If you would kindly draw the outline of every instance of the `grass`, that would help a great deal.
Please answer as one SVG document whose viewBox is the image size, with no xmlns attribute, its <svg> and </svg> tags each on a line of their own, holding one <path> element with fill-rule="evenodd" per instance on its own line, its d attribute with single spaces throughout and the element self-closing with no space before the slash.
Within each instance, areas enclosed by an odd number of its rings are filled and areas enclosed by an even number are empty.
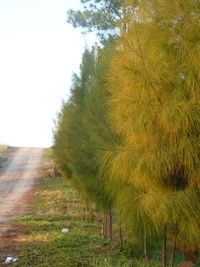
<svg viewBox="0 0 200 267">
<path fill-rule="evenodd" d="M 7 146 L 2 144 L 0 144 L 0 155 L 6 150 Z"/>
<path fill-rule="evenodd" d="M 5 162 L 6 162 L 7 159 L 5 155 L 6 152 L 8 147 L 6 145 L 0 144 L 0 168 L 2 168 L 3 167 Z"/>
<path fill-rule="evenodd" d="M 21 253 L 18 257 L 18 261 L 12 265 L 21 267 L 26 266 L 40 266 L 44 267 L 57 266 L 64 267 L 70 266 L 74 267 L 79 266 L 122 266 L 126 267 L 135 266 L 141 267 L 146 266 L 144 261 L 133 259 L 129 253 L 121 252 L 120 249 L 101 237 L 101 230 L 100 219 L 93 221 L 90 220 L 83 201 L 79 197 L 77 193 L 70 187 L 69 187 L 61 176 L 56 178 L 42 178 L 38 187 L 34 204 L 33 205 L 33 214 L 16 218 L 11 223 L 21 227 L 20 234 L 15 241 L 21 246 Z M 64 228 L 70 229 L 67 233 L 60 232 Z M 150 266 L 160 266 L 155 262 Z"/>
<path fill-rule="evenodd" d="M 21 267 L 26 266 L 63 266 L 68 267 L 84 266 L 127 267 L 135 266 L 140 267 L 150 266 L 155 267 L 161 266 L 160 262 L 161 258 L 160 250 L 156 250 L 151 251 L 151 255 L 155 254 L 152 261 L 151 259 L 149 266 L 143 258 L 139 259 L 134 258 L 131 250 L 120 250 L 119 246 L 101 237 L 101 214 L 96 213 L 96 220 L 92 221 L 89 219 L 89 215 L 85 207 L 85 203 L 79 196 L 66 182 L 61 176 L 56 178 L 41 178 L 34 203 L 32 207 L 32 214 L 13 219 L 12 223 L 20 227 L 21 231 L 16 240 L 21 247 L 21 253 L 18 257 L 18 261 L 12 265 Z M 70 229 L 67 233 L 60 232 L 64 228 Z M 179 258 L 178 262 L 182 261 Z"/>
</svg>

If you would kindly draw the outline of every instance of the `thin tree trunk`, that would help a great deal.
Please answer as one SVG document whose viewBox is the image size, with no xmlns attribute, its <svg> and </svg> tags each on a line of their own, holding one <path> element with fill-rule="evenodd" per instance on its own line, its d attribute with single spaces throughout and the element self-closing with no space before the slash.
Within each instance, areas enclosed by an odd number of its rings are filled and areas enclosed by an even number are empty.
<svg viewBox="0 0 200 267">
<path fill-rule="evenodd" d="M 121 224 L 121 219 L 119 219 L 119 232 L 120 244 L 120 248 L 123 249 L 123 238 Z"/>
<path fill-rule="evenodd" d="M 93 212 L 92 205 L 90 205 L 90 211 L 89 209 L 90 219 L 92 221 L 94 221 L 94 216 Z"/>
<path fill-rule="evenodd" d="M 174 263 L 175 257 L 176 246 L 177 236 L 179 234 L 176 233 L 173 240 L 172 248 L 171 263 L 171 267 L 174 267 Z"/>
<path fill-rule="evenodd" d="M 85 217 L 87 217 L 89 211 L 88 202 L 86 198 L 85 203 Z"/>
<path fill-rule="evenodd" d="M 165 224 L 163 234 L 163 238 L 162 253 L 162 267 L 166 267 L 166 255 L 167 243 L 166 245 L 167 241 L 167 228 Z"/>
<path fill-rule="evenodd" d="M 112 216 L 111 209 L 108 213 L 108 226 L 107 224 L 108 228 L 108 232 L 107 230 L 108 234 L 108 237 L 109 241 L 112 241 Z"/>
<path fill-rule="evenodd" d="M 105 238 L 105 211 L 103 211 L 102 225 L 102 237 Z"/>
<path fill-rule="evenodd" d="M 107 220 L 108 215 L 106 210 L 105 212 L 105 225 L 104 223 L 105 227 L 105 236 L 106 240 L 108 236 L 108 230 L 107 232 L 108 228 L 107 226 L 108 222 L 108 218 Z"/>
<path fill-rule="evenodd" d="M 123 31 L 126 35 L 127 32 L 127 28 L 126 17 L 126 9 L 124 6 L 122 10 L 123 18 L 123 27 L 122 25 L 123 29 Z"/>
<path fill-rule="evenodd" d="M 146 230 L 144 230 L 144 256 L 147 263 L 149 263 L 147 252 L 147 239 Z"/>
</svg>

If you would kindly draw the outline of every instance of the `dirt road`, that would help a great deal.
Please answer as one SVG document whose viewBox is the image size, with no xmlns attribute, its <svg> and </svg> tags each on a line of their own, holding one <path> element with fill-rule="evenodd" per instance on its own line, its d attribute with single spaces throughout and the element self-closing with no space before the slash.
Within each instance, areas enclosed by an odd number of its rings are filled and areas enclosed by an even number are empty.
<svg viewBox="0 0 200 267">
<path fill-rule="evenodd" d="M 41 162 L 43 152 L 43 148 L 18 148 L 14 154 L 12 159 L 5 169 L 1 170 L 0 181 L 0 235 L 6 231 L 6 227 L 11 217 L 18 215 L 16 211 L 20 209 L 23 204 L 23 200 L 24 196 L 28 194 L 34 183 L 34 180 L 36 176 L 36 171 L 39 167 Z"/>
</svg>

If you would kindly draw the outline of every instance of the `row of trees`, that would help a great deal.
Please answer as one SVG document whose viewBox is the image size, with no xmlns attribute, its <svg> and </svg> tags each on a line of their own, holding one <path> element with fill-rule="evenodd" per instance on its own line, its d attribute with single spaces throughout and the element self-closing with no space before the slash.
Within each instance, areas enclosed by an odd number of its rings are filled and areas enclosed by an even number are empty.
<svg viewBox="0 0 200 267">
<path fill-rule="evenodd" d="M 174 266 L 174 255 L 176 247 L 182 248 L 186 247 L 195 249 L 199 248 L 200 226 L 199 228 L 200 210 L 200 94 L 199 88 L 200 82 L 200 29 L 199 25 L 200 13 L 198 6 L 198 1 L 192 0 L 172 1 L 166 0 L 118 1 L 98 1 L 82 0 L 83 4 L 88 4 L 85 11 L 69 11 L 69 20 L 76 26 L 82 26 L 90 30 L 96 28 L 101 34 L 102 41 L 100 47 L 84 51 L 79 75 L 74 75 L 70 99 L 64 103 L 57 121 L 54 150 L 57 163 L 62 174 L 89 200 L 106 212 L 105 218 L 109 220 L 109 232 L 104 226 L 104 232 L 108 232 L 111 239 L 111 210 L 115 213 L 127 236 L 137 246 L 143 244 L 146 259 L 148 244 L 155 245 L 161 238 L 163 243 L 162 264 L 166 267 L 166 257 L 167 235 L 171 244 L 172 252 L 171 266 Z M 102 18 L 102 9 L 106 11 Z"/>
</svg>

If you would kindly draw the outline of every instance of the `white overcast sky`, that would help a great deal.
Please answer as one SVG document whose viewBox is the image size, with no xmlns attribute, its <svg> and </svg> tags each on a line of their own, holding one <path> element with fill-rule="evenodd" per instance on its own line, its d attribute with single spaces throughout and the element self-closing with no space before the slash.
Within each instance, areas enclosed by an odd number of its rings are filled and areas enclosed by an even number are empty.
<svg viewBox="0 0 200 267">
<path fill-rule="evenodd" d="M 73 72 L 78 72 L 82 53 L 86 44 L 92 45 L 95 40 L 94 36 L 85 37 L 81 35 L 80 30 L 73 29 L 72 26 L 66 23 L 66 13 L 69 8 L 76 9 L 81 7 L 79 0 L 0 0 L 0 143 L 16 146 L 36 146 L 49 147 L 52 143 L 52 135 L 53 121 L 56 117 L 56 113 L 60 108 L 62 98 L 66 99 L 71 85 L 71 76 Z"/>
</svg>

